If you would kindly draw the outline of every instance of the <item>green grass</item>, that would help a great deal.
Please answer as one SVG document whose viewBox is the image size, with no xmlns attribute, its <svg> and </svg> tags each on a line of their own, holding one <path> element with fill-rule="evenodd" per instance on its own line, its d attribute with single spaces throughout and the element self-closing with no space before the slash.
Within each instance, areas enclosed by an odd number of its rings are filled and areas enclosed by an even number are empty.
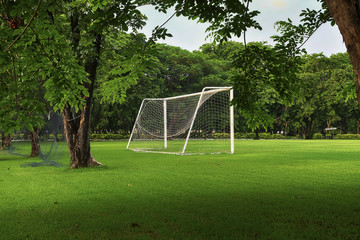
<svg viewBox="0 0 360 240">
<path fill-rule="evenodd" d="M 171 140 L 167 141 L 167 148 L 165 149 L 163 140 L 141 140 L 139 141 L 132 141 L 130 145 L 129 144 L 129 149 L 133 149 L 136 151 L 140 150 L 141 151 L 156 152 L 173 153 L 178 154 L 182 153 L 183 148 L 186 140 Z M 185 153 L 187 154 L 222 153 L 230 153 L 230 139 L 226 140 L 219 140 L 210 139 L 206 140 L 189 140 L 186 149 Z"/>
<path fill-rule="evenodd" d="M 94 157 L 105 165 L 103 167 L 75 170 L 51 167 L 20 167 L 21 164 L 36 161 L 32 158 L 10 155 L 0 152 L 0 239 L 360 239 L 360 141 L 352 140 L 286 140 L 240 141 L 236 142 L 236 154 L 202 155 L 187 156 L 147 153 L 138 153 L 124 150 L 127 142 L 92 142 L 92 149 Z M 62 163 L 67 164 L 68 160 L 64 159 Z"/>
</svg>

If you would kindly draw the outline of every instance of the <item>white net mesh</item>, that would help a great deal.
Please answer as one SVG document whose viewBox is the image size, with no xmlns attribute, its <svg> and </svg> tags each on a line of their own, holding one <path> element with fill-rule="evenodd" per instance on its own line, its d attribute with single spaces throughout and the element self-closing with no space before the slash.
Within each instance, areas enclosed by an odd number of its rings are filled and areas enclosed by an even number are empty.
<svg viewBox="0 0 360 240">
<path fill-rule="evenodd" d="M 62 117 L 60 113 L 51 111 L 44 118 L 44 123 L 39 131 L 39 144 L 40 148 L 39 159 L 33 157 L 30 162 L 25 163 L 20 166 L 24 167 L 28 167 L 49 166 L 62 167 L 68 164 L 69 156 L 69 152 L 67 147 L 67 143 L 65 138 L 63 121 Z M 22 129 L 22 130 L 14 132 L 12 135 L 12 139 L 10 147 L 8 149 L 8 153 L 14 155 L 29 156 L 31 152 L 31 140 L 30 131 L 26 129 Z"/>
<path fill-rule="evenodd" d="M 130 149 L 138 151 L 148 151 L 174 153 L 183 153 L 186 137 L 190 138 L 184 153 L 211 153 L 230 152 L 230 141 L 223 141 L 230 139 L 230 88 L 205 88 L 202 93 L 198 93 L 169 98 L 158 99 L 145 99 L 139 111 L 128 146 Z"/>
</svg>

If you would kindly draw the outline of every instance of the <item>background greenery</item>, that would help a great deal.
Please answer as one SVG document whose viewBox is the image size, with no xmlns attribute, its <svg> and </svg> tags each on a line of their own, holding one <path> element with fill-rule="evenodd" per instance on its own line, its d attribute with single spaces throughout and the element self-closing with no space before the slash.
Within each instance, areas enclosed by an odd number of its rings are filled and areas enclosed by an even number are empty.
<svg viewBox="0 0 360 240">
<path fill-rule="evenodd" d="M 300 63 L 300 71 L 297 75 L 295 85 L 290 88 L 294 90 L 289 101 L 281 100 L 275 90 L 279 87 L 270 85 L 264 80 L 253 80 L 251 84 L 256 92 L 255 99 L 262 107 L 253 113 L 242 111 L 241 107 L 236 112 L 235 131 L 239 133 L 261 132 L 276 133 L 283 133 L 283 135 L 311 138 L 315 133 L 328 134 L 324 129 L 330 127 L 338 127 L 337 133 L 359 133 L 359 127 L 360 113 L 356 99 L 354 77 L 350 60 L 347 53 L 340 53 L 327 57 L 322 54 L 302 55 Z M 91 124 L 91 132 L 96 133 L 129 133 L 135 120 L 137 112 L 143 98 L 152 97 L 165 97 L 201 91 L 204 86 L 232 86 L 238 73 L 238 66 L 234 65 L 234 61 L 244 49 L 244 44 L 235 42 L 225 42 L 221 44 L 205 44 L 197 51 L 191 52 L 175 47 L 162 44 L 156 44 L 156 49 L 153 53 L 153 58 L 156 59 L 157 64 L 145 70 L 139 77 L 136 87 L 128 89 L 123 104 L 101 102 L 102 97 L 98 91 L 95 97 L 94 107 Z M 101 65 L 101 71 L 100 79 L 105 79 L 109 77 L 107 66 Z M 252 43 L 265 49 L 271 49 L 271 47 L 263 43 Z M 251 96 L 245 95 L 244 101 Z M 235 89 L 235 98 L 239 94 Z"/>
</svg>

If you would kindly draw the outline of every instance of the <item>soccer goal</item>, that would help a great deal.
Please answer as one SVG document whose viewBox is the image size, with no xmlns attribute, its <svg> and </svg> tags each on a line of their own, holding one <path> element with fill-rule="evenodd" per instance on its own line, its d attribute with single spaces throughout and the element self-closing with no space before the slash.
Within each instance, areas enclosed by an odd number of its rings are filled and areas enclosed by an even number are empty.
<svg viewBox="0 0 360 240">
<path fill-rule="evenodd" d="M 232 87 L 205 87 L 201 92 L 166 98 L 146 98 L 142 102 L 127 145 L 127 149 L 131 149 L 135 151 L 156 152 L 182 154 L 230 153 L 234 153 L 234 121 L 233 106 L 229 105 L 233 97 L 233 92 Z"/>
</svg>

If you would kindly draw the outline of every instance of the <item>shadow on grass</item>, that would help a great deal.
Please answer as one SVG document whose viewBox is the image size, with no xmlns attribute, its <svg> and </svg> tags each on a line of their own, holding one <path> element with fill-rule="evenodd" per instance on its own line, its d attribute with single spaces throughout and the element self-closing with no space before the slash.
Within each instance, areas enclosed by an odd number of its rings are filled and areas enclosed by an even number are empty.
<svg viewBox="0 0 360 240">
<path fill-rule="evenodd" d="M 321 196 L 293 196 L 280 193 L 247 193 L 243 195 L 227 192 L 212 195 L 184 193 L 172 194 L 158 192 L 159 196 L 135 191 L 134 186 L 125 186 L 129 192 L 126 198 L 116 191 L 110 195 L 97 193 L 73 196 L 69 199 L 50 199 L 39 205 L 0 213 L 0 219 L 2 219 L 1 236 L 7 236 L 3 239 L 23 239 L 27 238 L 36 239 L 360 239 L 360 208 L 357 202 L 348 201 L 338 202 L 339 198 L 327 199 Z"/>
</svg>

